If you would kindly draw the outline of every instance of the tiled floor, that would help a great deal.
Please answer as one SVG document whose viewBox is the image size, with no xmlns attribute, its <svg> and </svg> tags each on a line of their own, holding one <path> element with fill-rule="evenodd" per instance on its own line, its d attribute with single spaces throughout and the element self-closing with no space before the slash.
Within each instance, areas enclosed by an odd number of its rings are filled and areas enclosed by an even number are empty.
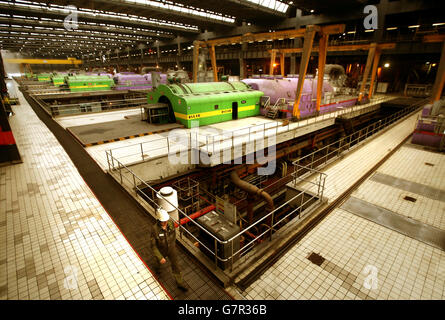
<svg viewBox="0 0 445 320">
<path fill-rule="evenodd" d="M 83 115 L 65 116 L 56 117 L 56 121 L 64 128 L 91 124 L 122 120 L 127 116 L 136 116 L 141 114 L 140 108 L 136 107 L 135 108 L 131 108 L 120 110 L 109 111 L 105 112 L 101 112 L 99 117 L 96 113 L 85 114 Z"/>
<path fill-rule="evenodd" d="M 355 191 L 354 196 L 402 215 L 433 226 L 440 229 L 445 230 L 445 198 L 439 200 L 418 193 L 408 192 L 393 186 L 388 185 L 370 180 L 368 180 Z M 416 183 L 436 189 L 445 191 L 445 157 L 443 153 L 442 154 L 424 150 L 410 148 L 409 144 L 402 147 L 393 154 L 377 171 L 377 173 L 384 174 L 411 182 Z M 415 202 L 408 201 L 404 199 L 405 195 L 415 198 Z"/>
<path fill-rule="evenodd" d="M 283 256 L 243 293 L 245 299 L 441 299 L 445 299 L 445 252 L 439 249 L 370 221 L 338 207 L 313 229 L 298 243 Z M 390 150 L 399 144 L 412 130 L 415 119 L 414 115 L 322 171 L 328 173 L 326 193 L 330 202 L 334 200 L 383 157 Z M 427 199 L 416 194 L 410 195 L 419 199 L 414 203 L 399 199 L 407 192 L 368 179 L 351 195 L 423 222 L 445 230 L 443 222 L 445 214 L 443 201 Z M 406 147 L 401 147 L 377 170 L 379 172 L 444 190 L 445 155 Z M 307 259 L 312 252 L 321 256 L 319 265 Z M 425 165 L 424 162 L 433 163 L 434 166 Z"/>
<path fill-rule="evenodd" d="M 327 174 L 326 183 L 326 189 L 324 195 L 331 201 L 335 199 L 352 185 L 369 170 L 376 164 L 390 151 L 402 142 L 412 131 L 416 122 L 417 117 L 417 113 L 397 125 L 390 128 L 386 131 L 375 137 L 344 157 L 341 161 L 338 161 L 327 167 L 322 171 Z M 306 184 L 305 187 L 309 187 L 312 191 L 316 191 L 314 186 Z"/>
<path fill-rule="evenodd" d="M 37 117 L 19 91 L 20 105 L 13 108 L 16 115 L 9 120 L 24 163 L 0 168 L 0 299 L 169 299 L 168 295 L 137 255 L 85 183 L 68 156 L 53 135 Z"/>
</svg>

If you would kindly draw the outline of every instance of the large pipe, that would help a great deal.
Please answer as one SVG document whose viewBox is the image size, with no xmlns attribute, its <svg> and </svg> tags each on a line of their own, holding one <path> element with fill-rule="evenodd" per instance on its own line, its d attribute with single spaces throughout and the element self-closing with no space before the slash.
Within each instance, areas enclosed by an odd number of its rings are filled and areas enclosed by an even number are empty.
<svg viewBox="0 0 445 320">
<path fill-rule="evenodd" d="M 266 192 L 264 190 L 260 189 L 252 184 L 249 183 L 240 179 L 236 170 L 235 170 L 230 173 L 231 180 L 236 186 L 243 190 L 252 195 L 257 195 L 263 197 L 267 204 L 266 208 L 267 212 L 271 212 L 274 208 L 274 205 L 272 197 Z M 250 220 L 254 217 L 249 217 L 249 219 Z M 253 221 L 249 221 L 250 224 L 253 223 L 251 222 Z"/>
<path fill-rule="evenodd" d="M 182 225 L 190 221 L 190 219 L 194 220 L 195 219 L 215 209 L 216 208 L 214 205 L 210 205 L 210 206 L 204 208 L 194 213 L 189 216 L 191 218 L 186 217 L 180 219 L 180 224 Z M 179 227 L 178 226 L 177 222 L 176 224 L 175 222 L 175 228 Z"/>
</svg>

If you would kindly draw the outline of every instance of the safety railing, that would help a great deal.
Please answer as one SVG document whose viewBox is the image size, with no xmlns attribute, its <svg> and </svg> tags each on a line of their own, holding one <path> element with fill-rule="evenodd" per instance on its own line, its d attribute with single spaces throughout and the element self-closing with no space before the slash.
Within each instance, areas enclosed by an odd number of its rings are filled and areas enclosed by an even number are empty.
<svg viewBox="0 0 445 320">
<path fill-rule="evenodd" d="M 68 115 L 77 114 L 87 113 L 94 112 L 100 112 L 108 110 L 112 110 L 125 108 L 138 107 L 142 104 L 146 103 L 146 98 L 136 98 L 134 99 L 114 100 L 79 103 L 72 104 L 58 105 L 45 105 L 45 108 L 50 112 L 52 116 L 63 115 L 70 114 Z"/>
<path fill-rule="evenodd" d="M 147 161 L 156 157 L 168 155 L 172 153 L 197 148 L 206 153 L 212 154 L 223 149 L 228 149 L 247 142 L 257 142 L 269 136 L 290 132 L 317 122 L 333 118 L 340 117 L 346 114 L 353 114 L 369 107 L 366 103 L 365 105 L 356 105 L 345 108 L 338 107 L 334 111 L 323 113 L 317 116 L 309 117 L 296 122 L 289 122 L 285 125 L 281 122 L 267 122 L 259 125 L 240 128 L 233 131 L 225 131 L 219 134 L 205 134 L 199 133 L 199 129 L 183 130 L 181 134 L 184 135 L 184 139 L 179 139 L 183 142 L 188 141 L 185 145 L 183 144 L 178 148 L 178 141 L 169 137 L 155 138 L 147 138 L 151 140 L 132 145 L 114 148 L 109 150 L 115 157 L 128 164 L 143 161 Z M 378 96 L 372 99 L 372 104 L 375 105 L 386 101 L 393 97 Z M 175 132 L 174 138 L 177 137 Z"/>
<path fill-rule="evenodd" d="M 194 220 L 178 207 L 179 221 L 175 221 L 180 229 L 180 235 L 182 239 L 184 233 L 214 258 L 215 268 L 219 267 L 217 262 L 230 263 L 230 270 L 233 270 L 234 263 L 240 263 L 249 258 L 248 253 L 255 245 L 268 239 L 271 241 L 277 226 L 294 214 L 297 215 L 293 218 L 301 219 L 308 204 L 322 201 L 325 187 L 326 175 L 319 171 L 320 167 L 327 163 L 331 155 L 339 155 L 345 150 L 349 150 L 364 141 L 365 139 L 419 108 L 423 103 L 423 101 L 417 104 L 399 111 L 388 117 L 362 129 L 355 133 L 341 139 L 297 160 L 294 164 L 295 169 L 292 174 L 294 186 L 303 183 L 310 184 L 316 187 L 314 192 L 301 191 L 272 211 L 261 217 L 252 224 L 227 240 L 222 240 L 211 233 Z M 151 186 L 141 179 L 129 168 L 113 156 L 109 149 L 106 154 L 109 172 L 121 185 L 126 186 L 137 196 L 141 197 L 155 209 L 159 208 L 157 199 L 162 198 L 169 204 L 174 205 Z M 188 218 L 189 222 L 195 225 L 200 231 L 209 236 L 213 243 L 213 247 L 207 242 L 202 241 L 180 223 L 181 218 Z M 242 235 L 246 239 L 252 238 L 237 250 L 235 249 L 234 242 L 239 240 Z M 261 231 L 261 227 L 267 227 L 262 232 L 252 237 L 248 235 L 254 227 Z M 230 245 L 230 255 L 221 254 L 218 248 Z M 279 214 L 282 209 L 292 204 L 292 209 L 284 214 Z M 296 206 L 295 201 L 301 201 Z M 244 254 L 244 260 L 240 258 Z M 233 261 L 237 258 L 237 262 Z"/>
<path fill-rule="evenodd" d="M 406 96 L 421 97 L 426 97 L 430 95 L 432 90 L 432 85 L 430 84 L 406 84 L 404 90 L 404 95 Z"/>
<path fill-rule="evenodd" d="M 180 236 L 182 240 L 184 234 L 191 239 L 194 244 L 198 243 L 200 247 L 207 251 L 210 255 L 214 257 L 215 268 L 218 268 L 218 260 L 222 263 L 230 263 L 230 269 L 232 272 L 235 262 L 235 258 L 239 262 L 243 261 L 239 257 L 252 249 L 255 244 L 267 240 L 272 241 L 273 234 L 277 226 L 282 223 L 292 215 L 297 215 L 293 218 L 301 219 L 304 212 L 308 205 L 321 201 L 325 184 L 326 174 L 310 169 L 315 174 L 319 174 L 319 179 L 306 180 L 301 177 L 295 177 L 298 181 L 311 183 L 318 186 L 318 192 L 314 194 L 301 191 L 291 198 L 247 227 L 243 229 L 229 239 L 225 240 L 221 240 L 194 220 L 182 210 L 177 207 L 151 186 L 136 175 L 133 171 L 118 160 L 114 158 L 110 152 L 106 150 L 106 156 L 110 174 L 123 186 L 137 197 L 141 197 L 155 210 L 159 208 L 158 199 L 161 198 L 178 210 L 179 216 L 178 220 L 172 219 L 177 225 L 180 231 Z M 186 218 L 203 233 L 209 236 L 213 243 L 213 247 L 207 242 L 202 241 L 180 223 L 181 218 Z M 265 230 L 259 234 L 255 235 L 252 240 L 247 242 L 236 251 L 234 242 L 239 240 L 242 235 L 246 239 L 251 238 L 251 230 L 261 226 L 266 226 Z M 291 210 L 282 215 L 278 215 L 283 208 L 296 201 L 300 201 L 297 205 L 293 205 Z M 230 255 L 222 254 L 218 248 L 230 245 Z"/>
<path fill-rule="evenodd" d="M 385 118 L 363 128 L 353 133 L 323 147 L 294 161 L 293 164 L 300 168 L 296 174 L 300 176 L 305 176 L 310 174 L 311 170 L 320 169 L 333 161 L 344 153 L 360 145 L 363 141 L 407 115 L 419 109 L 424 105 L 425 101 L 423 100 L 409 107 L 407 107 Z"/>
<path fill-rule="evenodd" d="M 268 109 L 270 105 L 270 96 L 262 96 L 260 102 L 261 102 L 261 106 L 266 109 Z"/>
</svg>

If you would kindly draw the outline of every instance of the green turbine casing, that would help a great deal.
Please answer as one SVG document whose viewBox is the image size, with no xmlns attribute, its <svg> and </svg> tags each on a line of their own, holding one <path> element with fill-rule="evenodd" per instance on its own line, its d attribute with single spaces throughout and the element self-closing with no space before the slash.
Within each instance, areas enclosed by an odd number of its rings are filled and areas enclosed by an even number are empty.
<svg viewBox="0 0 445 320">
<path fill-rule="evenodd" d="M 148 104 L 159 103 L 168 103 L 172 108 L 177 122 L 181 123 L 187 128 L 192 128 L 192 121 L 198 121 L 200 126 L 253 116 L 260 115 L 260 99 L 264 93 L 250 88 L 249 86 L 242 82 L 208 82 L 206 83 L 193 83 L 181 84 L 159 85 L 154 91 L 147 94 L 147 98 Z"/>
<path fill-rule="evenodd" d="M 37 80 L 40 81 L 50 81 L 51 79 L 51 74 L 47 73 L 41 73 L 37 75 Z"/>
<path fill-rule="evenodd" d="M 75 75 L 66 77 L 66 82 L 71 92 L 88 91 L 94 91 L 111 90 L 112 86 L 114 86 L 114 81 L 106 76 L 93 76 Z"/>
</svg>

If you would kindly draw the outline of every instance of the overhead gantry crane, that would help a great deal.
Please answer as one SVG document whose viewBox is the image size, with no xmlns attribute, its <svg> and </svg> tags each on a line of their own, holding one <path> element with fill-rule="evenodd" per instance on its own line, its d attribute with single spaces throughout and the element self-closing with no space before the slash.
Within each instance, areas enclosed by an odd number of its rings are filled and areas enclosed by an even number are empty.
<svg viewBox="0 0 445 320">
<path fill-rule="evenodd" d="M 321 65 L 324 74 L 324 68 L 326 57 L 328 38 L 330 34 L 336 34 L 343 33 L 345 29 L 345 24 L 336 24 L 334 25 L 321 26 L 315 25 L 309 25 L 305 28 L 285 30 L 263 33 L 249 33 L 239 36 L 203 41 L 199 40 L 194 40 L 193 63 L 193 82 L 197 82 L 198 64 L 198 59 L 200 47 L 208 47 L 210 55 L 213 72 L 214 81 L 218 82 L 216 63 L 215 46 L 226 45 L 237 43 L 261 41 L 274 40 L 291 39 L 300 37 L 304 37 L 304 44 L 302 50 L 302 57 L 300 65 L 300 74 L 296 92 L 296 98 L 294 102 L 294 117 L 300 118 L 300 113 L 298 107 L 300 101 L 302 89 L 312 48 L 315 33 L 320 33 L 320 41 L 319 46 L 320 50 L 319 59 L 319 68 Z M 319 80 L 320 92 L 320 100 L 317 92 L 317 101 L 321 100 L 321 85 Z M 272 51 L 273 59 L 275 61 L 274 54 Z M 284 73 L 283 65 L 282 67 L 282 73 Z M 284 55 L 281 56 L 283 61 Z"/>
<path fill-rule="evenodd" d="M 66 64 L 70 65 L 77 66 L 83 63 L 82 60 L 77 60 L 79 59 L 68 57 L 70 58 L 64 59 L 45 59 L 23 58 L 9 58 L 5 59 L 4 58 L 5 62 L 15 64 L 20 64 L 20 69 L 22 73 L 26 70 L 30 70 L 31 75 L 32 74 L 32 70 L 30 66 L 32 64 L 40 64 L 55 65 Z"/>
</svg>

